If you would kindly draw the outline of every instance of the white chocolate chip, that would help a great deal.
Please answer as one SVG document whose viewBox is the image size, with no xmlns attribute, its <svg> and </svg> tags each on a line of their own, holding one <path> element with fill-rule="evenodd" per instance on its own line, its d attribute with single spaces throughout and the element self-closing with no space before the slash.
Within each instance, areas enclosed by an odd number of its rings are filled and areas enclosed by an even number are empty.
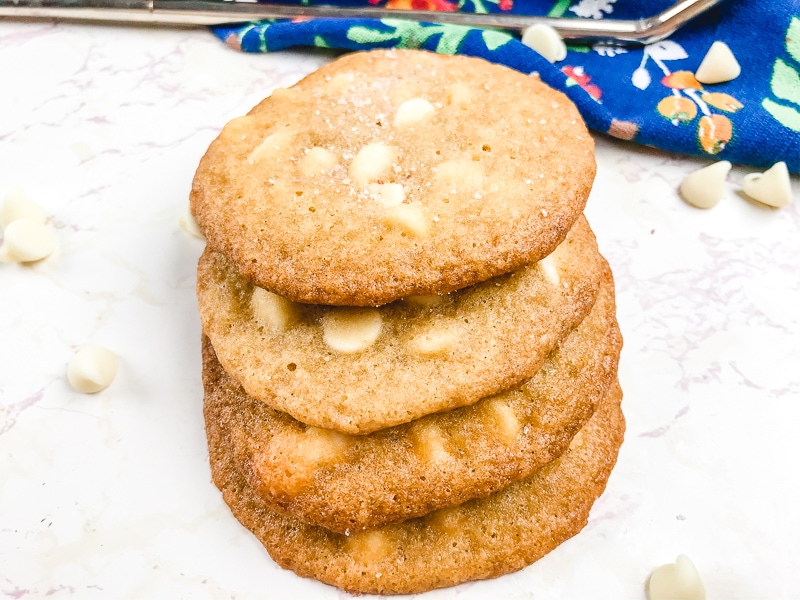
<svg viewBox="0 0 800 600">
<path fill-rule="evenodd" d="M 726 178 L 731 168 L 731 163 L 727 161 L 719 161 L 695 171 L 684 178 L 680 185 L 679 191 L 684 200 L 693 206 L 706 209 L 715 206 L 723 197 Z"/>
<path fill-rule="evenodd" d="M 647 589 L 649 600 L 705 600 L 706 596 L 703 583 L 692 561 L 686 555 L 679 555 L 674 564 L 666 564 L 654 570 L 649 579 Z"/>
<path fill-rule="evenodd" d="M 188 206 L 187 207 L 183 215 L 179 218 L 179 226 L 185 231 L 194 237 L 201 239 L 205 239 L 194 217 L 191 213 Z"/>
<path fill-rule="evenodd" d="M 55 238 L 50 228 L 46 225 L 29 218 L 22 218 L 13 221 L 5 228 L 3 250 L 10 260 L 17 262 L 32 262 L 44 259 L 55 250 Z"/>
<path fill-rule="evenodd" d="M 405 199 L 405 190 L 401 184 L 391 183 L 383 184 L 377 183 L 373 183 L 366 186 L 370 194 L 378 203 L 385 207 L 395 206 L 403 203 Z"/>
<path fill-rule="evenodd" d="M 47 219 L 47 215 L 41 207 L 26 197 L 21 189 L 17 188 L 11 190 L 6 194 L 2 208 L 0 210 L 0 227 L 4 228 L 14 221 L 22 218 L 26 218 L 41 223 L 45 223 Z"/>
<path fill-rule="evenodd" d="M 118 365 L 117 357 L 106 348 L 98 346 L 86 346 L 76 353 L 69 365 L 67 371 L 67 377 L 70 384 L 74 389 L 82 393 L 97 393 L 107 388 L 112 382 L 116 376 Z"/>
<path fill-rule="evenodd" d="M 404 299 L 409 305 L 425 308 L 430 308 L 442 304 L 447 297 L 447 295 L 410 295 Z"/>
<path fill-rule="evenodd" d="M 254 319 L 263 327 L 274 332 L 283 332 L 289 329 L 299 318 L 299 307 L 292 301 L 259 287 L 255 286 L 251 297 L 250 304 Z"/>
<path fill-rule="evenodd" d="M 417 237 L 426 237 L 429 232 L 431 219 L 429 219 L 423 208 L 415 204 L 400 204 L 391 207 L 386 210 L 383 216 L 383 220 L 388 226 L 400 229 Z"/>
<path fill-rule="evenodd" d="M 320 175 L 329 172 L 338 162 L 337 156 L 332 152 L 324 148 L 315 146 L 310 149 L 299 161 L 299 167 L 302 174 L 306 176 Z"/>
<path fill-rule="evenodd" d="M 555 286 L 558 286 L 560 282 L 560 276 L 558 268 L 552 255 L 552 254 L 538 261 L 538 266 L 547 279 Z"/>
<path fill-rule="evenodd" d="M 460 338 L 459 332 L 453 327 L 449 327 L 445 325 L 438 324 L 429 328 L 425 331 L 414 335 L 408 342 L 408 348 L 410 352 L 418 356 L 425 357 L 431 357 L 443 355 L 456 347 Z"/>
<path fill-rule="evenodd" d="M 376 341 L 380 334 L 382 326 L 382 318 L 380 312 L 374 308 L 345 308 L 340 309 L 332 309 L 322 318 L 323 339 L 327 345 L 333 349 L 343 353 L 355 353 L 363 351 L 369 347 Z"/>
<path fill-rule="evenodd" d="M 349 176 L 358 184 L 364 186 L 371 182 L 376 180 L 381 177 L 384 173 L 390 169 L 397 153 L 396 149 L 381 143 L 371 143 L 361 148 L 352 161 L 349 168 Z"/>
<path fill-rule="evenodd" d="M 745 194 L 755 200 L 767 205 L 780 208 L 789 205 L 792 201 L 792 194 L 788 169 L 785 162 L 779 162 L 763 173 L 754 173 L 746 175 L 743 179 L 742 188 Z"/>
<path fill-rule="evenodd" d="M 293 132 L 284 130 L 273 133 L 266 137 L 259 146 L 252 151 L 248 157 L 248 161 L 254 162 L 266 159 L 278 158 L 287 153 L 292 143 L 294 136 Z"/>
<path fill-rule="evenodd" d="M 354 73 L 342 73 L 333 77 L 325 86 L 328 91 L 334 93 L 341 92 L 351 87 L 355 79 Z"/>
<path fill-rule="evenodd" d="M 413 98 L 402 103 L 396 111 L 393 123 L 395 127 L 401 127 L 419 124 L 435 114 L 436 109 L 429 101 L 422 98 Z"/>
<path fill-rule="evenodd" d="M 701 62 L 695 74 L 696 81 L 706 84 L 711 84 L 725 82 L 735 79 L 741 72 L 741 67 L 730 49 L 724 42 L 719 41 L 715 41 L 711 46 L 706 55 Z"/>
<path fill-rule="evenodd" d="M 481 163 L 467 159 L 455 159 L 441 162 L 436 168 L 435 180 L 448 188 L 466 189 L 470 190 L 481 189 L 485 178 L 484 169 Z"/>
<path fill-rule="evenodd" d="M 551 26 L 542 24 L 538 24 L 527 28 L 523 31 L 521 42 L 525 45 L 533 49 L 551 63 L 561 61 L 565 59 L 567 54 L 567 49 L 565 44 L 558 32 Z"/>
<path fill-rule="evenodd" d="M 462 108 L 466 108 L 472 100 L 472 91 L 470 87 L 462 83 L 454 83 L 448 87 L 448 104 L 458 106 Z"/>
</svg>

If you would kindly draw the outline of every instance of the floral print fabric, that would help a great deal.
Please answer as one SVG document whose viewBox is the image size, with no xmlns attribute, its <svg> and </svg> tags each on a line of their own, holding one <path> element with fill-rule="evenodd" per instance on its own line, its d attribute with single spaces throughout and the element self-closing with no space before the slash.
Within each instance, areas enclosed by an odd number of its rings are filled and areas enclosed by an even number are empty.
<svg viewBox="0 0 800 600">
<path fill-rule="evenodd" d="M 619 138 L 671 151 L 762 167 L 784 160 L 792 172 L 800 172 L 800 3 L 796 0 L 727 0 L 682 28 L 667 40 L 642 47 L 618 47 L 608 44 L 570 45 L 566 59 L 552 65 L 509 33 L 460 26 L 404 21 L 398 11 L 398 19 L 301 19 L 243 24 L 215 28 L 214 33 L 231 47 L 249 52 L 271 52 L 295 46 L 313 46 L 351 50 L 393 47 L 477 56 L 528 73 L 537 73 L 548 84 L 565 92 L 575 102 L 590 128 Z M 478 12 L 500 12 L 596 19 L 632 19 L 652 16 L 675 3 L 671 0 L 340 0 L 335 3 L 348 6 L 378 5 L 399 9 Z M 734 81 L 711 85 L 700 84 L 693 75 L 713 41 L 723 41 L 731 48 L 743 70 Z"/>
</svg>

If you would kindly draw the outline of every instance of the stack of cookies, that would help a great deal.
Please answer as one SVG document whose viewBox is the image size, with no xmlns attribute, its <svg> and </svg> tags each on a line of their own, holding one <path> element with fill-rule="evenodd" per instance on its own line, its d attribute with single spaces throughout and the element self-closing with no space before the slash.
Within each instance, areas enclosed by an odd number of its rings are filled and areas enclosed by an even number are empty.
<svg viewBox="0 0 800 600">
<path fill-rule="evenodd" d="M 592 140 L 570 100 L 532 77 L 476 59 L 407 51 L 380 51 L 344 56 L 288 89 L 276 91 L 247 115 L 229 122 L 201 161 L 192 189 L 191 208 L 209 244 L 198 266 L 198 299 L 202 323 L 206 423 L 213 479 L 236 518 L 259 538 L 275 561 L 296 572 L 353 592 L 412 593 L 506 573 L 528 565 L 581 530 L 613 467 L 624 430 L 616 372 L 622 338 L 616 324 L 613 279 L 582 213 L 595 173 Z"/>
</svg>

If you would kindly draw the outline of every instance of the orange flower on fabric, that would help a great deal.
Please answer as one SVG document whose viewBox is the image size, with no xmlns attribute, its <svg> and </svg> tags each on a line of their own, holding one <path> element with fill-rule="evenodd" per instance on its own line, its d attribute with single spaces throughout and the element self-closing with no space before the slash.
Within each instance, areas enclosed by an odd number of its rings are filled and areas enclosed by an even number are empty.
<svg viewBox="0 0 800 600">
<path fill-rule="evenodd" d="M 736 98 L 724 93 L 706 93 L 702 95 L 702 100 L 708 104 L 718 109 L 728 112 L 734 113 L 740 110 L 744 106 Z"/>
<path fill-rule="evenodd" d="M 386 8 L 398 10 L 413 10 L 432 11 L 453 12 L 458 9 L 458 5 L 444 0 L 387 0 Z"/>
<path fill-rule="evenodd" d="M 661 83 L 669 88 L 682 90 L 685 89 L 690 89 L 703 90 L 702 86 L 696 79 L 692 73 L 688 71 L 676 71 L 662 78 Z"/>
<path fill-rule="evenodd" d="M 670 121 L 681 123 L 687 123 L 693 120 L 697 114 L 697 108 L 693 101 L 686 98 L 675 96 L 667 96 L 661 100 L 657 106 L 658 112 Z"/>
<path fill-rule="evenodd" d="M 704 151 L 710 154 L 718 154 L 723 150 L 732 137 L 732 125 L 729 119 L 722 115 L 714 115 L 704 116 L 700 119 L 698 127 L 698 139 Z"/>
</svg>

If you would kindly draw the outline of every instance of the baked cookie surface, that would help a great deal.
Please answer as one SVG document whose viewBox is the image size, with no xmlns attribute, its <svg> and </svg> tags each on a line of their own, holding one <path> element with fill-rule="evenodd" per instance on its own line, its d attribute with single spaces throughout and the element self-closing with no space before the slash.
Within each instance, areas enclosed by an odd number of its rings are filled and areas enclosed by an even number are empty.
<svg viewBox="0 0 800 600">
<path fill-rule="evenodd" d="M 201 161 L 192 185 L 191 208 L 209 244 L 230 259 L 243 277 L 268 290 L 298 302 L 355 306 L 376 306 L 411 295 L 443 294 L 506 273 L 547 256 L 562 240 L 583 209 L 595 175 L 593 141 L 571 101 L 535 78 L 476 58 L 438 55 L 419 51 L 381 50 L 347 55 L 313 73 L 288 90 L 277 90 L 249 113 L 228 123 Z"/>
<path fill-rule="evenodd" d="M 397 524 L 347 535 L 312 526 L 273 510 L 256 494 L 236 468 L 227 422 L 218 411 L 221 405 L 207 402 L 204 407 L 212 474 L 234 516 L 260 540 L 274 560 L 283 567 L 352 592 L 394 594 L 415 593 L 472 580 L 496 577 L 529 565 L 581 530 L 586 524 L 592 504 L 603 492 L 623 438 L 625 423 L 620 407 L 621 390 L 614 384 L 594 415 L 573 440 L 563 455 L 534 474 L 490 496 L 433 512 L 427 516 Z"/>
<path fill-rule="evenodd" d="M 425 415 L 472 404 L 480 399 L 508 389 L 533 376 L 552 349 L 587 315 L 595 301 L 605 266 L 588 223 L 582 216 L 555 251 L 537 264 L 440 297 L 411 298 L 375 308 L 356 309 L 292 303 L 248 283 L 222 254 L 207 248 L 198 265 L 197 292 L 203 331 L 210 338 L 221 366 L 252 396 L 308 425 L 354 434 L 364 434 L 417 419 Z"/>
<path fill-rule="evenodd" d="M 277 508 L 308 523 L 345 533 L 421 516 L 441 507 L 456 505 L 473 498 L 486 496 L 528 475 L 560 455 L 593 412 L 616 376 L 622 337 L 616 324 L 613 285 L 609 271 L 591 313 L 550 355 L 538 373 L 518 389 L 479 401 L 475 405 L 424 417 L 416 421 L 363 436 L 351 436 L 307 426 L 251 398 L 222 370 L 206 337 L 203 346 L 203 377 L 207 404 L 224 421 L 234 448 L 236 466 L 257 494 Z"/>
</svg>

